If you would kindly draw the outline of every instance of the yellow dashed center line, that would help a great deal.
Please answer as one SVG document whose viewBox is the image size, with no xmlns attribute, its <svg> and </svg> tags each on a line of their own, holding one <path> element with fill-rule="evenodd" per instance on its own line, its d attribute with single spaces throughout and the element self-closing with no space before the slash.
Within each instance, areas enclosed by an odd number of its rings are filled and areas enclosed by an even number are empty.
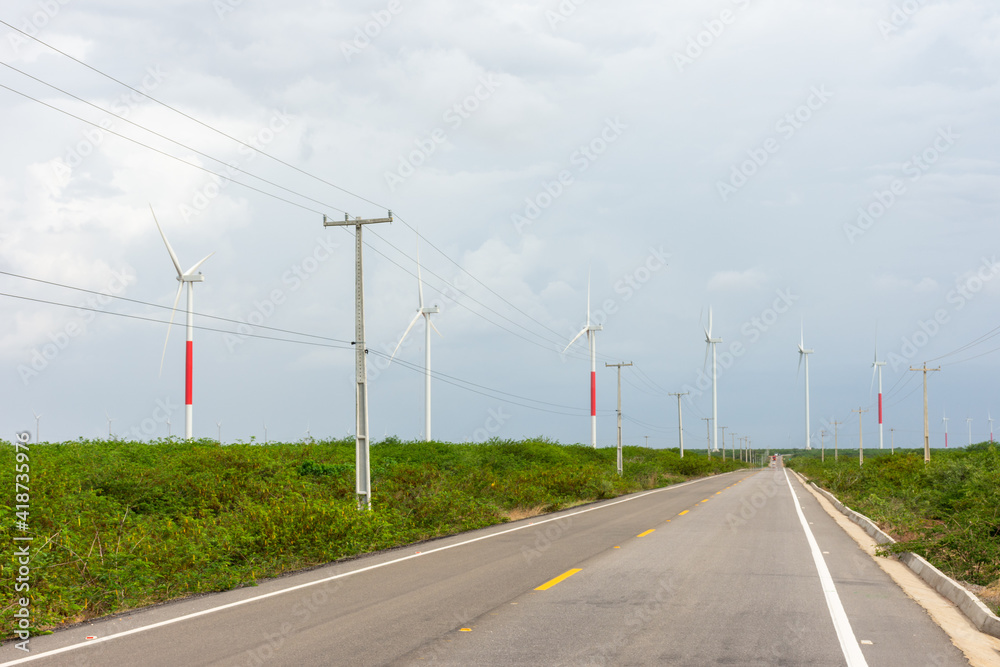
<svg viewBox="0 0 1000 667">
<path fill-rule="evenodd" d="M 581 571 L 581 569 L 571 569 L 536 588 L 535 591 L 542 591 L 547 590 L 552 587 L 575 574 Z"/>
<path fill-rule="evenodd" d="M 678 514 L 678 516 L 682 516 L 688 513 L 691 510 L 684 510 Z"/>
<path fill-rule="evenodd" d="M 639 537 L 643 537 L 655 532 L 655 529 L 650 529 L 646 531 L 636 536 Z"/>
<path fill-rule="evenodd" d="M 710 501 L 708 500 L 710 499 L 705 499 L 700 502 L 704 503 Z"/>
</svg>

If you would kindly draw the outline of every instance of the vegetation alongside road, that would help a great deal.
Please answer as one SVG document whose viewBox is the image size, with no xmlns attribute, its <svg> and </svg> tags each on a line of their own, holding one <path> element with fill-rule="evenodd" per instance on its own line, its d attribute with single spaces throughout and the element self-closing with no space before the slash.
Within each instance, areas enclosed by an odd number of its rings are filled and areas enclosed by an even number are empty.
<svg viewBox="0 0 1000 667">
<path fill-rule="evenodd" d="M 226 590 L 302 568 L 632 492 L 674 484 L 685 479 L 737 469 L 743 464 L 690 452 L 681 460 L 676 450 L 624 447 L 624 476 L 615 474 L 615 449 L 560 445 L 543 439 L 467 444 L 386 441 L 371 448 L 374 511 L 357 511 L 354 493 L 354 439 L 311 443 L 219 446 L 215 441 L 145 443 L 113 441 L 82 441 L 31 446 L 29 535 L 33 537 L 30 582 L 33 631 L 198 593 Z M 13 445 L 2 442 L 0 452 L 0 508 L 5 515 L 0 530 L 0 577 L 5 591 L 1 622 L 8 637 L 16 607 L 12 586 L 18 567 L 13 549 L 15 500 Z"/>
<path fill-rule="evenodd" d="M 825 463 L 820 463 L 818 451 L 800 452 L 785 458 L 786 464 L 836 495 L 845 504 L 870 518 L 898 541 L 888 550 L 895 553 L 912 552 L 919 554 L 953 578 L 967 583 L 996 612 L 1000 611 L 1000 448 L 994 443 L 983 443 L 965 448 L 948 450 L 933 449 L 930 464 L 923 463 L 923 450 L 897 450 L 893 456 L 886 452 L 873 456 L 866 450 L 864 466 L 859 466 L 857 450 L 840 452 L 839 461 L 834 463 L 828 451 Z"/>
</svg>

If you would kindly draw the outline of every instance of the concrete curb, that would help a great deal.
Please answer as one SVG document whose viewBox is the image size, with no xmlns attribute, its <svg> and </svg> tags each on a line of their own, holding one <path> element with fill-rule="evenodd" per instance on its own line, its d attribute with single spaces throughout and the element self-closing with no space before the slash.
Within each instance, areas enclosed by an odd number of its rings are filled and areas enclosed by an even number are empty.
<svg viewBox="0 0 1000 667">
<path fill-rule="evenodd" d="M 980 631 L 1000 639 L 1000 619 L 972 593 L 963 586 L 943 573 L 919 555 L 912 553 L 904 553 L 898 555 L 900 561 L 907 565 L 911 570 L 943 596 L 955 604 Z M 808 483 L 828 500 L 852 521 L 861 527 L 879 544 L 895 543 L 894 539 L 881 530 L 867 517 L 847 507 L 834 496 L 814 483 Z M 797 472 L 800 480 L 805 481 Z"/>
</svg>

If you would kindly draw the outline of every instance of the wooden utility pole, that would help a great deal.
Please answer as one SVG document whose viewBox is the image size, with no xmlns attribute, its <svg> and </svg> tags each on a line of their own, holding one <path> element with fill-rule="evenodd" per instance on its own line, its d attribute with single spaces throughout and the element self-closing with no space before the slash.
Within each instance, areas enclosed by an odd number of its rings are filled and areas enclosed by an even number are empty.
<svg viewBox="0 0 1000 667">
<path fill-rule="evenodd" d="M 724 461 L 726 460 L 725 439 L 725 431 L 727 427 L 721 426 L 718 428 L 722 430 L 722 460 Z"/>
<path fill-rule="evenodd" d="M 820 434 L 821 436 L 821 462 L 825 462 L 825 443 L 824 439 L 826 434 L 826 430 L 821 430 Z"/>
<path fill-rule="evenodd" d="M 865 409 L 861 409 L 860 406 L 858 410 L 851 411 L 859 414 L 859 466 L 863 465 L 864 458 L 863 455 L 863 444 L 862 421 L 862 415 L 870 410 Z"/>
<path fill-rule="evenodd" d="M 931 369 L 927 367 L 926 361 L 921 368 L 909 368 L 913 372 L 919 371 L 923 372 L 923 394 L 924 416 L 924 462 L 929 464 L 930 458 L 929 435 L 928 405 L 927 382 L 927 371 L 941 371 L 940 367 Z"/>
<path fill-rule="evenodd" d="M 683 458 L 684 454 L 683 434 L 681 400 L 681 397 L 690 393 L 691 392 L 675 393 L 671 392 L 669 395 L 677 397 L 678 405 L 678 411 L 679 447 L 680 457 Z"/>
</svg>

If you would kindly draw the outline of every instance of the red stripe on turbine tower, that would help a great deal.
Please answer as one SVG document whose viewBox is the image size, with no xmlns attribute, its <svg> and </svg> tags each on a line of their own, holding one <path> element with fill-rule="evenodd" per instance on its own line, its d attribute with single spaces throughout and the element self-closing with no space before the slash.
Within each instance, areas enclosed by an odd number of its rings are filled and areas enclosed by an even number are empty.
<svg viewBox="0 0 1000 667">
<path fill-rule="evenodd" d="M 193 385 L 193 341 L 187 341 L 186 350 L 186 405 L 192 405 Z"/>
<path fill-rule="evenodd" d="M 592 371 L 591 376 L 591 416 L 596 416 L 596 372 Z"/>
<path fill-rule="evenodd" d="M 878 396 L 878 423 L 881 424 L 883 423 L 883 412 L 882 395 L 881 392 Z"/>
</svg>

